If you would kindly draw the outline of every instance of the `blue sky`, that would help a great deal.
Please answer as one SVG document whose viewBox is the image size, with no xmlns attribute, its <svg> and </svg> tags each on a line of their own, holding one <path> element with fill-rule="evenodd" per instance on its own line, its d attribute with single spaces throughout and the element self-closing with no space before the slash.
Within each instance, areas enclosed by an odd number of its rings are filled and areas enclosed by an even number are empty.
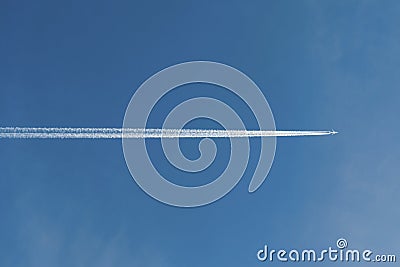
<svg viewBox="0 0 400 267">
<path fill-rule="evenodd" d="M 190 209 L 175 208 L 159 203 L 144 193 L 134 182 L 126 166 L 120 140 L 0 140 L 0 266 L 257 266 L 279 264 L 257 262 L 256 253 L 265 243 L 274 248 L 324 248 L 333 245 L 339 237 L 345 237 L 353 248 L 367 248 L 384 253 L 399 253 L 400 198 L 398 125 L 400 70 L 400 4 L 396 1 L 259 1 L 250 4 L 244 2 L 152 1 L 148 3 L 95 1 L 1 1 L 0 6 L 0 126 L 121 127 L 126 106 L 139 85 L 153 74 L 168 66 L 191 60 L 209 60 L 225 63 L 242 71 L 254 80 L 264 93 L 274 114 L 277 129 L 335 129 L 341 134 L 331 137 L 295 138 L 278 138 L 276 156 L 268 177 L 260 189 L 253 194 L 246 192 L 252 174 L 249 170 L 232 192 L 222 199 L 205 207 Z"/>
</svg>

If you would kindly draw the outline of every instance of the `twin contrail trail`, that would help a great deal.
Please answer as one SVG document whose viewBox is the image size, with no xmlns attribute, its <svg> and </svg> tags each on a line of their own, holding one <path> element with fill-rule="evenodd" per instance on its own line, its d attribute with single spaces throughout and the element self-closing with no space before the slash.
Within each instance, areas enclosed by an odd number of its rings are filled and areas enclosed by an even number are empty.
<svg viewBox="0 0 400 267">
<path fill-rule="evenodd" d="M 315 136 L 332 135 L 338 133 L 333 130 L 331 131 L 280 131 L 258 130 L 222 130 L 200 129 L 151 129 L 129 128 L 41 128 L 19 127 L 0 127 L 0 138 L 33 139 L 31 138 L 42 139 L 109 139 L 132 138 L 218 138 L 233 138 L 256 137 L 282 137 L 305 136 Z"/>
</svg>

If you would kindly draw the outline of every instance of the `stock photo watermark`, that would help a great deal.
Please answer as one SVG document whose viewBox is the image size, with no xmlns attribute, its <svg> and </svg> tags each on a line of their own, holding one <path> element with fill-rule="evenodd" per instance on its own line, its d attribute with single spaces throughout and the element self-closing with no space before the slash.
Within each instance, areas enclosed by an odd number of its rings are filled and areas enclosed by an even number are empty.
<svg viewBox="0 0 400 267">
<path fill-rule="evenodd" d="M 261 262 L 324 262 L 328 261 L 333 262 L 361 262 L 384 263 L 395 263 L 397 259 L 395 254 L 377 254 L 373 251 L 369 249 L 362 250 L 350 248 L 349 249 L 347 239 L 341 238 L 336 241 L 336 246 L 320 250 L 310 249 L 305 249 L 301 250 L 295 249 L 288 250 L 282 249 L 277 250 L 275 249 L 270 249 L 267 244 L 257 252 L 257 259 Z"/>
</svg>

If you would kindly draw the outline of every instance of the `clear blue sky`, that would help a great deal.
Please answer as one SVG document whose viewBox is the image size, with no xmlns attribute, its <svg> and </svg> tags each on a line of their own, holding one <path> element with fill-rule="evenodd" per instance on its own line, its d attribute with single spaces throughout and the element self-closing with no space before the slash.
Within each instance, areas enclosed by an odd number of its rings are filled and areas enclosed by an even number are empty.
<svg viewBox="0 0 400 267">
<path fill-rule="evenodd" d="M 236 188 L 219 202 L 201 208 L 185 209 L 164 205 L 147 196 L 133 181 L 126 166 L 120 140 L 0 140 L 0 266 L 258 266 L 278 264 L 257 262 L 256 253 L 265 243 L 275 248 L 324 248 L 333 245 L 339 237 L 346 237 L 351 247 L 373 249 L 378 252 L 398 253 L 400 216 L 399 143 L 400 85 L 400 5 L 397 1 L 256 1 L 251 4 L 241 1 L 150 1 L 146 4 L 127 1 L 5 1 L 0 2 L 0 126 L 121 127 L 126 106 L 135 91 L 149 76 L 170 65 L 191 60 L 209 60 L 225 63 L 241 70 L 253 79 L 263 91 L 274 113 L 277 129 L 335 129 L 341 134 L 330 137 L 294 138 L 278 139 L 275 161 L 267 179 L 254 195 L 246 192 L 252 174 L 249 170 Z"/>
</svg>

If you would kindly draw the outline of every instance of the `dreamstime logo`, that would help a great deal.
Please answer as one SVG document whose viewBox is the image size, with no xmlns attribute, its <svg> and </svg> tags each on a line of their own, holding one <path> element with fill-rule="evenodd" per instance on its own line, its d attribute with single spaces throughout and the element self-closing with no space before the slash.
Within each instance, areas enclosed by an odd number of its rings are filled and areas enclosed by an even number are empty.
<svg viewBox="0 0 400 267">
<path fill-rule="evenodd" d="M 396 256 L 393 254 L 375 254 L 372 250 L 366 249 L 367 250 L 349 249 L 347 240 L 343 238 L 339 238 L 336 243 L 336 248 L 329 247 L 329 248 L 321 250 L 307 249 L 300 250 L 294 249 L 290 250 L 280 249 L 281 250 L 270 249 L 266 244 L 263 249 L 262 249 L 257 252 L 257 259 L 262 262 L 270 261 L 271 262 L 275 261 L 282 262 L 320 262 L 325 261 L 338 262 L 381 262 L 379 263 L 387 262 L 391 263 L 396 262 Z"/>
<path fill-rule="evenodd" d="M 336 244 L 339 249 L 343 249 L 347 247 L 348 246 L 347 241 L 347 240 L 343 238 L 340 238 L 338 239 Z"/>
<path fill-rule="evenodd" d="M 146 129 L 149 116 L 153 108 L 160 99 L 173 89 L 180 86 L 193 83 L 204 83 L 216 85 L 220 88 L 225 88 L 242 99 L 251 110 L 258 123 L 260 129 L 275 131 L 274 119 L 270 108 L 262 92 L 252 80 L 240 71 L 224 64 L 202 61 L 196 61 L 175 65 L 158 72 L 143 83 L 134 94 L 126 110 L 122 131 L 123 147 L 125 159 L 130 172 L 136 182 L 147 194 L 160 201 L 167 204 L 182 207 L 192 207 L 204 205 L 215 201 L 227 194 L 238 183 L 246 169 L 249 160 L 250 146 L 248 138 L 230 138 L 231 146 L 231 152 L 229 162 L 222 174 L 213 181 L 205 185 L 188 187 L 175 184 L 165 179 L 156 169 L 148 154 L 145 139 L 127 138 L 129 129 Z M 196 97 L 185 101 L 176 106 L 168 115 L 162 126 L 163 129 L 183 129 L 186 124 L 197 118 L 208 118 L 220 124 L 226 129 L 245 130 L 245 125 L 242 119 L 234 109 L 218 99 L 209 97 Z M 199 144 L 200 158 L 193 160 L 187 159 L 180 150 L 178 138 L 161 138 L 163 152 L 170 163 L 180 170 L 188 172 L 199 172 L 205 169 L 213 163 L 217 152 L 216 146 L 213 140 L 205 137 Z M 267 176 L 273 162 L 276 145 L 276 137 L 261 138 L 261 150 L 257 166 L 249 186 L 249 192 L 254 192 L 263 182 Z"/>
</svg>

